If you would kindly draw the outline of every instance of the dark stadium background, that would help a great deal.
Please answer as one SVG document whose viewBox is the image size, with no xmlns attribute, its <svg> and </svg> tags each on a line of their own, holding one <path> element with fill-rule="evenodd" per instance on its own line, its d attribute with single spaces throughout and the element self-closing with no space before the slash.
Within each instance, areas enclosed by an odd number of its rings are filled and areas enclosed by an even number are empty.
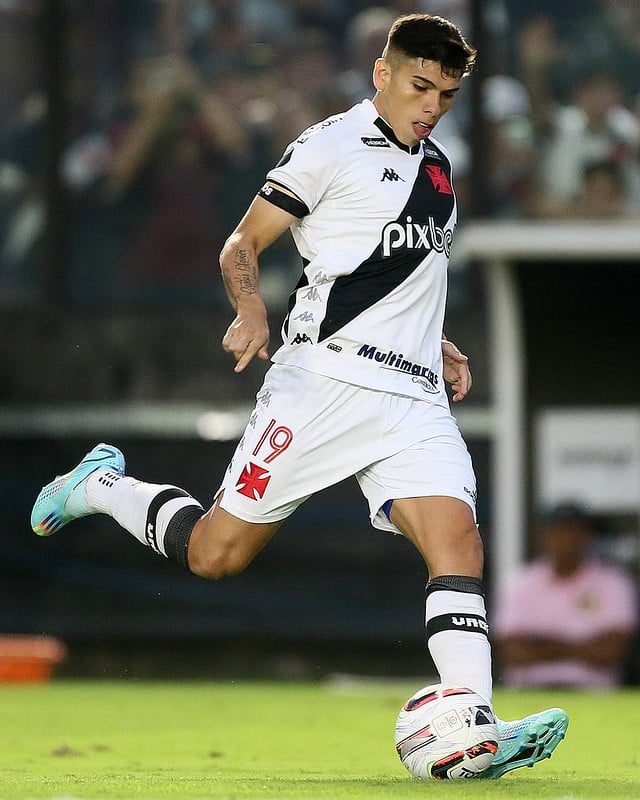
<svg viewBox="0 0 640 800">
<path fill-rule="evenodd" d="M 61 178 L 61 163 L 79 124 L 70 98 L 77 76 L 92 73 L 124 90 L 122 75 L 100 75 L 99 67 L 127 66 L 147 53 L 134 47 L 152 37 L 159 3 L 102 3 L 34 2 L 6 3 L 0 13 L 0 62 L 3 77 L 0 161 L 23 169 L 45 210 L 44 230 L 19 278 L 0 260 L 0 509 L 0 633 L 48 633 L 67 642 L 70 656 L 61 671 L 69 675 L 201 676 L 227 674 L 313 677 L 338 671 L 417 675 L 431 670 L 423 638 L 424 565 L 404 540 L 373 530 L 355 481 L 344 482 L 305 503 L 243 575 L 215 583 L 200 582 L 138 544 L 107 518 L 93 517 L 68 527 L 62 534 L 43 541 L 30 532 L 29 512 L 40 486 L 73 464 L 98 441 L 111 441 L 124 450 L 131 475 L 184 486 L 205 505 L 211 499 L 235 442 L 206 440 L 175 430 L 169 410 L 164 433 L 89 431 L 73 424 L 46 431 L 29 423 L 31 411 L 109 407 L 126 418 L 133 404 L 153 409 L 196 402 L 212 408 L 241 408 L 251 401 L 265 367 L 258 363 L 238 378 L 218 343 L 231 317 L 211 251 L 211 275 L 183 283 L 119 283 L 117 214 L 104 226 L 99 193 L 73 194 Z M 526 471 L 528 511 L 534 505 L 532 425 L 539 408 L 553 406 L 639 406 L 638 262 L 558 263 L 526 261 L 513 265 L 524 311 L 528 442 Z M 480 265 L 473 262 L 452 271 L 447 334 L 470 355 L 475 384 L 465 410 L 490 410 L 490 358 L 486 345 L 488 299 Z M 486 133 L 480 100 L 481 83 L 493 66 L 487 58 L 470 84 L 468 106 L 476 121 L 468 148 L 472 179 L 464 184 L 463 222 L 492 217 L 492 190 L 485 157 Z M 217 235 L 223 238 L 253 196 L 270 162 L 257 141 L 250 163 L 227 163 L 219 188 L 224 204 Z M 479 479 L 479 520 L 489 555 L 487 582 L 492 586 L 492 528 L 497 510 L 491 507 L 492 435 L 474 430 L 466 435 Z M 266 258 L 265 273 L 274 286 L 272 350 L 278 342 L 279 323 L 296 268 L 289 245 L 282 243 Z M 536 10 L 554 16 L 560 25 L 591 4 L 505 1 L 510 23 L 505 64 L 517 46 L 519 29 Z M 342 27 L 368 3 L 326 4 L 344 11 L 313 20 L 338 49 Z M 469 4 L 474 44 L 494 53 L 479 0 Z M 46 101 L 47 111 L 35 125 L 15 111 L 34 93 Z M 7 234 L 11 205 L 5 171 L 0 190 L 0 235 Z M 141 212 L 135 204 L 119 209 L 129 216 Z M 292 23 L 298 32 L 309 22 L 300 17 Z M 84 62 L 82 54 L 96 53 L 96 61 Z M 116 57 L 121 36 L 128 46 Z"/>
</svg>

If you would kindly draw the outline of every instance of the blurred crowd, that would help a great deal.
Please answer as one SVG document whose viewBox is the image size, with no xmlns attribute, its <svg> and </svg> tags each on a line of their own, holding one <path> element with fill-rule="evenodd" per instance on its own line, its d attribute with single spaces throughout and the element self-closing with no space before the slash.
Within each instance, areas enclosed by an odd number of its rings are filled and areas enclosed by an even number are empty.
<svg viewBox="0 0 640 800">
<path fill-rule="evenodd" d="M 45 13 L 45 0 L 8 0 L 0 4 L 0 301 L 10 303 L 37 295 L 50 190 L 51 139 L 62 143 L 56 152 L 67 238 L 70 300 L 80 303 L 184 303 L 212 305 L 223 301 L 222 288 L 210 279 L 220 246 L 288 142 L 307 126 L 372 94 L 371 64 L 381 52 L 390 23 L 398 14 L 420 11 L 442 14 L 457 23 L 474 44 L 471 0 L 393 0 L 376 4 L 355 0 L 66 0 L 58 17 Z M 480 55 L 484 77 L 482 101 L 489 165 L 483 216 L 500 219 L 640 220 L 640 3 L 629 0 L 483 0 L 483 18 L 487 37 Z M 462 220 L 473 174 L 470 143 L 479 120 L 472 118 L 468 81 L 453 111 L 441 123 L 436 134 L 453 156 Z M 286 240 L 264 256 L 264 287 L 267 297 L 281 303 L 297 267 Z M 62 131 L 52 131 L 48 112 L 52 88 L 44 72 L 41 43 L 48 38 L 60 47 Z"/>
</svg>

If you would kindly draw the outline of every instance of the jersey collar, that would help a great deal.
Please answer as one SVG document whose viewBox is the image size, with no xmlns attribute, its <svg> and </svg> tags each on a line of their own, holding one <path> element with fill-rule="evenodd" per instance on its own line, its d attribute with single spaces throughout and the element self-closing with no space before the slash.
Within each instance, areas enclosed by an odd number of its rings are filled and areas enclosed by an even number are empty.
<svg viewBox="0 0 640 800">
<path fill-rule="evenodd" d="M 384 134 L 387 139 L 394 143 L 397 147 L 411 155 L 419 154 L 421 150 L 421 144 L 420 142 L 412 146 L 405 144 L 398 139 L 392 128 L 382 117 L 378 116 L 374 121 L 374 125 Z"/>
</svg>

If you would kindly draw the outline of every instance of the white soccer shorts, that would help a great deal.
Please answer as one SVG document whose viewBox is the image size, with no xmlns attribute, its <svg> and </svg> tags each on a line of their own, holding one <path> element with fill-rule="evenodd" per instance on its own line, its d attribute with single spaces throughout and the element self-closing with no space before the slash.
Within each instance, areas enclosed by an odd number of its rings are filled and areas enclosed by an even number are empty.
<svg viewBox="0 0 640 800">
<path fill-rule="evenodd" d="M 273 365 L 267 373 L 253 412 L 216 496 L 225 490 L 219 505 L 233 515 L 248 522 L 263 523 L 284 520 L 311 495 L 350 476 L 355 476 L 369 505 L 371 522 L 375 528 L 399 533 L 382 508 L 387 501 L 405 497 L 448 496 L 463 500 L 475 511 L 476 481 L 469 453 L 449 409 L 420 400 L 359 387 L 291 366 Z"/>
</svg>

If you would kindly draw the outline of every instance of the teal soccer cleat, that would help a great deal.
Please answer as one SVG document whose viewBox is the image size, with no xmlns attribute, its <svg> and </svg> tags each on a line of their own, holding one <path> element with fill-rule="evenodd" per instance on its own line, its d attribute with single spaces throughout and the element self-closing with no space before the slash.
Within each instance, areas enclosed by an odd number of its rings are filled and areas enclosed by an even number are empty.
<svg viewBox="0 0 640 800">
<path fill-rule="evenodd" d="M 491 765 L 479 775 L 481 779 L 497 779 L 512 770 L 526 766 L 531 767 L 538 762 L 550 757 L 552 753 L 565 736 L 569 721 L 568 715 L 561 708 L 552 708 L 526 717 L 522 719 L 508 722 L 498 721 L 499 733 L 499 745 L 497 753 Z"/>
<path fill-rule="evenodd" d="M 60 476 L 42 488 L 33 507 L 31 515 L 31 525 L 34 532 L 41 536 L 53 535 L 71 520 L 94 513 L 87 503 L 83 491 L 74 492 L 92 473 L 101 468 L 111 469 L 120 475 L 124 474 L 125 462 L 123 454 L 116 448 L 110 445 L 101 443 L 91 450 L 73 470 Z"/>
</svg>

